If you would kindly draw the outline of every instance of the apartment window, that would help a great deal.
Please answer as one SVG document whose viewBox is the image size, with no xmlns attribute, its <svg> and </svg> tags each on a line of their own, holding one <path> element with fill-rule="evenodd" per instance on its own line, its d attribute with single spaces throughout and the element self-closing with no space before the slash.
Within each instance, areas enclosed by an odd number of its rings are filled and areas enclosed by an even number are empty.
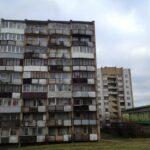
<svg viewBox="0 0 150 150">
<path fill-rule="evenodd" d="M 3 58 L 1 59 L 0 60 L 0 65 L 3 66 L 16 66 L 20 65 L 20 59 L 16 59 L 10 58 L 11 59 Z"/>
<path fill-rule="evenodd" d="M 70 105 L 71 102 L 70 99 L 66 98 L 56 98 L 56 101 L 57 105 Z"/>
<path fill-rule="evenodd" d="M 49 105 L 52 106 L 52 105 L 56 105 L 55 98 L 50 98 L 49 101 Z"/>
<path fill-rule="evenodd" d="M 129 91 L 126 92 L 128 96 L 130 93 Z"/>
<path fill-rule="evenodd" d="M 0 85 L 0 92 L 9 92 L 20 93 L 21 89 L 21 86 L 19 85 Z"/>
<path fill-rule="evenodd" d="M 8 137 L 10 132 L 10 130 L 8 129 L 2 129 L 1 136 L 6 137 Z"/>
<path fill-rule="evenodd" d="M 128 106 L 131 106 L 131 103 L 128 102 Z"/>
<path fill-rule="evenodd" d="M 18 106 L 18 102 L 19 104 L 18 99 L 13 99 L 12 104 L 14 106 Z"/>
<path fill-rule="evenodd" d="M 26 66 L 42 66 L 47 65 L 47 60 L 41 59 L 25 59 L 24 64 Z"/>
<path fill-rule="evenodd" d="M 68 134 L 68 129 L 66 128 L 59 128 L 58 131 L 58 135 L 63 135 Z"/>
<path fill-rule="evenodd" d="M 80 46 L 74 46 L 76 47 L 72 47 L 73 52 L 77 52 L 86 53 L 94 53 L 94 48 L 90 47 Z"/>
<path fill-rule="evenodd" d="M 49 59 L 48 61 L 48 65 L 66 65 L 64 66 L 69 65 L 71 64 L 71 60 L 69 59 Z"/>
<path fill-rule="evenodd" d="M 22 46 L 17 46 L 11 45 L 5 46 L 7 45 L 0 45 L 0 52 L 5 52 L 18 53 L 23 53 L 24 51 L 24 47 Z M 6 44 L 7 44 L 7 43 L 6 42 Z"/>
<path fill-rule="evenodd" d="M 108 100 L 108 97 L 104 97 L 104 100 Z"/>
<path fill-rule="evenodd" d="M 49 128 L 49 136 L 55 136 L 56 134 L 56 129 L 54 128 Z"/>
<path fill-rule="evenodd" d="M 108 108 L 105 108 L 105 112 L 108 112 L 109 111 Z"/>
<path fill-rule="evenodd" d="M 124 106 L 126 104 L 124 102 L 120 102 L 120 106 Z"/>
<path fill-rule="evenodd" d="M 129 86 L 126 86 L 126 88 L 129 88 Z"/>
<path fill-rule="evenodd" d="M 74 66 L 94 66 L 94 60 L 92 59 L 73 59 L 72 61 Z"/>
<path fill-rule="evenodd" d="M 30 72 L 31 74 L 31 78 L 43 78 L 43 79 L 48 77 L 48 72 Z"/>
<path fill-rule="evenodd" d="M 38 127 L 38 132 L 37 130 L 38 135 L 43 135 L 43 128 L 42 127 Z"/>
<path fill-rule="evenodd" d="M 33 120 L 38 121 L 39 120 L 43 120 L 43 114 L 33 114 Z"/>
<path fill-rule="evenodd" d="M 32 85 L 24 84 L 23 87 L 23 92 L 47 92 L 47 86 L 45 85 Z"/>
<path fill-rule="evenodd" d="M 130 100 L 130 97 L 127 97 L 127 100 Z"/>
<path fill-rule="evenodd" d="M 17 129 L 11 129 L 10 135 L 17 135 Z"/>
<path fill-rule="evenodd" d="M 110 104 L 108 102 L 104 102 L 104 106 L 105 104 L 106 106 Z"/>
</svg>

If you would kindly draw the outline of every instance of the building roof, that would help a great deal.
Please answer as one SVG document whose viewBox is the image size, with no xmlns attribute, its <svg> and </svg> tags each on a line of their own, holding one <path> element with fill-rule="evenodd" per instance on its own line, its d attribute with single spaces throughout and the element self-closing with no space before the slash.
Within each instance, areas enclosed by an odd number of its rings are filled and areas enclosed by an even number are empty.
<svg viewBox="0 0 150 150">
<path fill-rule="evenodd" d="M 74 21 L 76 20 L 63 21 L 59 20 L 61 21 L 55 20 L 27 20 L 29 19 L 22 20 L 18 20 L 4 19 L 3 18 L 0 20 L 5 21 L 16 22 L 20 22 L 25 23 L 23 22 L 30 23 L 42 23 L 40 24 L 44 23 L 42 24 L 51 23 L 66 23 L 67 24 L 74 23 L 89 24 L 93 25 L 95 22 L 93 21 Z"/>
<path fill-rule="evenodd" d="M 134 107 L 136 108 L 127 109 L 121 112 L 127 113 L 125 112 L 139 112 L 150 111 L 150 105 L 144 105 L 146 106 Z"/>
</svg>

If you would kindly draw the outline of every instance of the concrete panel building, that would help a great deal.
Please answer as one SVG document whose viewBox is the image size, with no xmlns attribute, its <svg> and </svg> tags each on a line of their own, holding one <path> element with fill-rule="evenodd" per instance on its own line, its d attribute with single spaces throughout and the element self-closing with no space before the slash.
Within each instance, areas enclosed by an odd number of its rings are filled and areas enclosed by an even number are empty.
<svg viewBox="0 0 150 150">
<path fill-rule="evenodd" d="M 101 127 L 108 126 L 112 125 L 111 124 L 111 122 L 120 120 L 121 116 L 121 111 L 126 109 L 133 108 L 133 102 L 132 83 L 130 69 L 119 68 L 113 67 L 106 67 L 102 68 L 99 68 L 97 71 L 97 86 L 98 94 L 99 112 L 101 124 Z"/>
<path fill-rule="evenodd" d="M 75 141 L 94 141 L 98 140 L 100 135 L 99 130 L 99 125 L 97 108 L 96 77 L 96 61 L 95 38 L 95 27 L 94 22 L 70 21 L 56 21 L 10 20 L 1 19 L 0 26 L 0 143 L 23 143 Z"/>
</svg>

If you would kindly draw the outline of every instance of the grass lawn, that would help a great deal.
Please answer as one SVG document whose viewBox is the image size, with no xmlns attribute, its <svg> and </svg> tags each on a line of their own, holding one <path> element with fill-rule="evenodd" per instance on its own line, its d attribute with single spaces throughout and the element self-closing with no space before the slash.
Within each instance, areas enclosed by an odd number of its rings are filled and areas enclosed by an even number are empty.
<svg viewBox="0 0 150 150">
<path fill-rule="evenodd" d="M 142 138 L 138 139 L 115 139 L 111 141 L 111 140 L 106 141 L 102 140 L 99 142 L 83 142 L 73 143 L 55 144 L 43 145 L 29 146 L 25 146 L 20 148 L 16 148 L 16 150 L 150 150 L 150 138 Z"/>
</svg>

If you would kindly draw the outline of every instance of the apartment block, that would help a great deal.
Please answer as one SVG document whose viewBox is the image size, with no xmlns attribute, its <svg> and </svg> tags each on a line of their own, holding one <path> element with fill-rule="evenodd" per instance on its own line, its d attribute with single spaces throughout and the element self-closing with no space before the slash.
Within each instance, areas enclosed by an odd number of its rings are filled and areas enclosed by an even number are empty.
<svg viewBox="0 0 150 150">
<path fill-rule="evenodd" d="M 111 123 L 115 121 L 119 121 L 121 118 L 121 112 L 126 109 L 133 108 L 133 102 L 132 83 L 130 69 L 119 68 L 113 67 L 103 67 L 105 68 L 101 68 L 97 69 L 97 91 L 98 95 L 99 113 L 100 117 L 101 127 L 110 126 L 111 126 Z"/>
<path fill-rule="evenodd" d="M 17 20 L 9 20 L 1 19 L 0 26 L 0 144 L 13 143 L 35 143 L 48 142 L 87 141 L 97 141 L 100 135 L 99 130 L 99 120 L 96 87 L 96 61 L 95 38 L 95 27 L 94 22 L 72 21 L 59 21 Z"/>
</svg>

